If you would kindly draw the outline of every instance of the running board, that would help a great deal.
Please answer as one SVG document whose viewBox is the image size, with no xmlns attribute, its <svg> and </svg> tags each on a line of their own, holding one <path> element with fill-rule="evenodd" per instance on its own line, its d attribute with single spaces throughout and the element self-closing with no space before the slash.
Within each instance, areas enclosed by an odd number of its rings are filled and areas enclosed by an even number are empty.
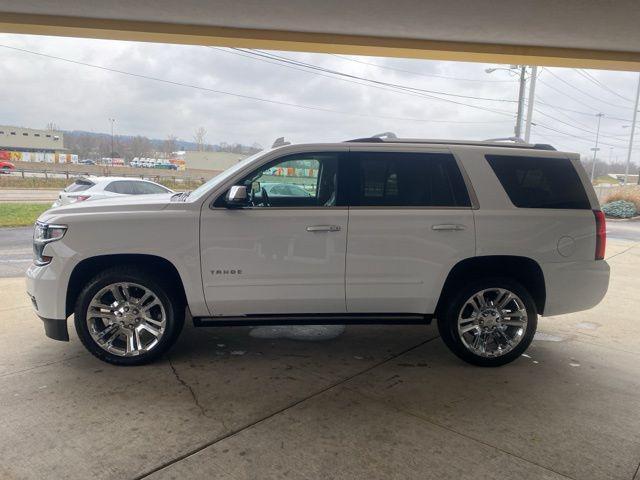
<svg viewBox="0 0 640 480">
<path fill-rule="evenodd" d="M 210 317 L 193 317 L 193 323 L 195 327 L 249 326 L 307 325 L 336 325 L 349 324 L 372 325 L 429 325 L 434 315 L 400 314 L 384 314 L 310 314 L 288 315 L 271 315 L 222 316 Z"/>
</svg>

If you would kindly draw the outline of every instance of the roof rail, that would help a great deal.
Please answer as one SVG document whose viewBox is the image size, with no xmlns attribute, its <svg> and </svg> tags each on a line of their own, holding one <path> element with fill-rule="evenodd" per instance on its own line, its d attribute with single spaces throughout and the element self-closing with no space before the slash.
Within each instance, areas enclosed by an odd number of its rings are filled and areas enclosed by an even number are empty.
<svg viewBox="0 0 640 480">
<path fill-rule="evenodd" d="M 386 133 L 375 135 L 371 137 L 359 138 L 345 141 L 345 143 L 404 143 L 443 145 L 483 146 L 510 148 L 524 148 L 536 150 L 556 151 L 556 148 L 548 144 L 532 144 L 524 142 L 522 139 L 514 137 L 492 139 L 481 141 L 453 140 L 439 139 L 398 138 L 391 131 Z"/>
</svg>

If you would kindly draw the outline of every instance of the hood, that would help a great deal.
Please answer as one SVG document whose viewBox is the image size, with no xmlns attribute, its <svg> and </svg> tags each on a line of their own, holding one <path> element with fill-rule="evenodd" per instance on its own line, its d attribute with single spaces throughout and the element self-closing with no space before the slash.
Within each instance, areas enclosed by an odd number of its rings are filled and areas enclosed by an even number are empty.
<svg viewBox="0 0 640 480">
<path fill-rule="evenodd" d="M 58 216 L 73 214 L 84 214 L 110 212 L 158 211 L 167 207 L 171 202 L 172 193 L 165 194 L 132 195 L 119 198 L 101 199 L 74 203 L 50 209 L 43 213 L 38 220 L 45 222 Z"/>
</svg>

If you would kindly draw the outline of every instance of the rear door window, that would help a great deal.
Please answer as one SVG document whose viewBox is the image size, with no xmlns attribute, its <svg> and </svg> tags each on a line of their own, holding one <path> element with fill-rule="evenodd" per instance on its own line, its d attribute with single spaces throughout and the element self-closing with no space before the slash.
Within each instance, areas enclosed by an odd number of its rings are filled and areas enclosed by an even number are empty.
<svg viewBox="0 0 640 480">
<path fill-rule="evenodd" d="M 133 195 L 138 194 L 136 187 L 136 182 L 128 181 L 125 180 L 121 181 L 114 181 L 109 184 L 104 190 L 109 191 L 115 193 L 129 195 Z"/>
<path fill-rule="evenodd" d="M 486 155 L 486 159 L 501 183 L 512 203 L 519 208 L 581 209 L 591 209 L 590 203 L 581 180 L 573 165 L 569 159 L 561 158 L 536 157 L 505 155 Z"/>
<path fill-rule="evenodd" d="M 461 173 L 453 156 L 449 154 L 434 153 L 386 152 L 353 152 L 349 164 L 350 174 L 347 188 L 352 206 L 421 207 L 471 207 L 470 199 Z"/>
</svg>

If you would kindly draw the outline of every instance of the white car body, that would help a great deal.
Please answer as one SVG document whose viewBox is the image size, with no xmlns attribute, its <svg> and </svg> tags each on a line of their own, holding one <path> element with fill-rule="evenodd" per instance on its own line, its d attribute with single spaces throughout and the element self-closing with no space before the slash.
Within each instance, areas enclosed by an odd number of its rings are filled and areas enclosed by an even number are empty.
<svg viewBox="0 0 640 480">
<path fill-rule="evenodd" d="M 466 260 L 517 257 L 535 263 L 542 272 L 544 294 L 539 303 L 539 314 L 556 315 L 588 309 L 599 303 L 608 289 L 609 268 L 605 260 L 595 260 L 596 228 L 593 211 L 599 209 L 598 201 L 576 154 L 530 148 L 512 148 L 491 144 L 361 142 L 349 143 L 291 145 L 268 150 L 247 159 L 212 179 L 203 190 L 183 201 L 171 201 L 168 195 L 142 196 L 67 205 L 44 212 L 38 222 L 67 226 L 63 239 L 46 244 L 43 253 L 52 259 L 46 266 L 31 265 L 27 273 L 27 289 L 38 315 L 56 326 L 46 326 L 50 337 L 66 339 L 66 320 L 74 309 L 69 299 L 70 280 L 81 264 L 95 257 L 133 255 L 157 257 L 170 263 L 176 270 L 183 289 L 191 317 L 215 323 L 216 319 L 232 319 L 274 315 L 328 315 L 347 321 L 358 316 L 414 315 L 429 318 L 435 314 L 449 274 Z M 274 208 L 219 208 L 213 203 L 248 173 L 280 157 L 306 152 L 329 152 L 351 155 L 358 152 L 403 152 L 453 155 L 465 181 L 471 203 L 469 207 L 429 207 L 345 206 Z M 505 154 L 542 159 L 568 159 L 577 173 L 588 197 L 589 209 L 516 208 L 484 156 Z"/>
<path fill-rule="evenodd" d="M 142 194 L 138 192 L 144 189 L 157 190 L 157 194 L 174 194 L 172 190 L 157 183 L 147 180 L 129 177 L 106 177 L 90 176 L 79 179 L 60 192 L 58 199 L 53 203 L 52 208 L 79 202 L 99 200 Z M 78 189 L 83 182 L 87 188 Z M 113 182 L 121 182 L 117 184 Z"/>
</svg>

